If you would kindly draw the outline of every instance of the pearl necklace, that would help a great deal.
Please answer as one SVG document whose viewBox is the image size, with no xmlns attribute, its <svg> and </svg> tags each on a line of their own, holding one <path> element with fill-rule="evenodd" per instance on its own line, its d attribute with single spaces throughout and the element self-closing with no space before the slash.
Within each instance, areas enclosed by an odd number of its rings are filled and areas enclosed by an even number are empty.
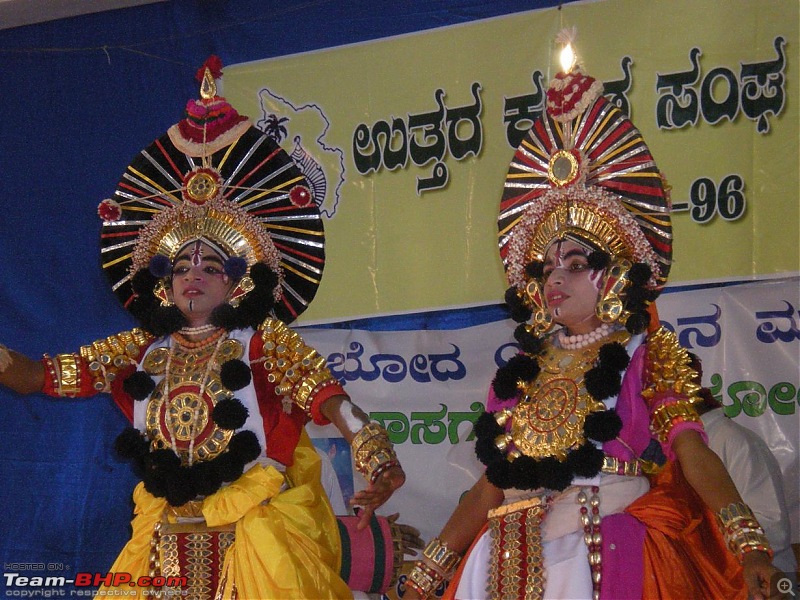
<svg viewBox="0 0 800 600">
<path fill-rule="evenodd" d="M 572 350 L 580 349 L 592 344 L 608 336 L 611 332 L 611 326 L 607 323 L 603 323 L 597 328 L 589 333 L 572 335 L 567 335 L 565 329 L 558 330 L 558 340 L 559 344 L 563 349 Z"/>
<path fill-rule="evenodd" d="M 179 333 L 183 335 L 194 335 L 211 331 L 217 329 L 217 326 L 210 324 L 200 326 L 196 327 L 184 327 L 179 330 Z"/>
</svg>

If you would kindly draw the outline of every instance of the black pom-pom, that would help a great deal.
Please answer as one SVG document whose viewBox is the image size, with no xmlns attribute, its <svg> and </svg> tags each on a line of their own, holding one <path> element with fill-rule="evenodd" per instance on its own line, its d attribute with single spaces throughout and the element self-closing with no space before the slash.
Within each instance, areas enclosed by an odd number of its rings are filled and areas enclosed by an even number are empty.
<svg viewBox="0 0 800 600">
<path fill-rule="evenodd" d="M 538 461 L 538 470 L 540 485 L 552 490 L 561 491 L 565 489 L 571 484 L 572 478 L 572 473 L 566 462 L 563 463 L 552 457 L 546 457 Z"/>
<path fill-rule="evenodd" d="M 238 399 L 232 398 L 220 400 L 214 408 L 212 414 L 212 418 L 218 427 L 229 430 L 241 429 L 249 415 L 249 411 Z"/>
<path fill-rule="evenodd" d="M 514 331 L 514 336 L 523 352 L 533 355 L 537 355 L 541 353 L 544 347 L 544 343 L 542 339 L 531 333 L 525 324 L 519 324 Z"/>
<path fill-rule="evenodd" d="M 123 390 L 137 401 L 141 401 L 149 397 L 155 388 L 155 382 L 145 371 L 135 371 L 123 381 Z"/>
<path fill-rule="evenodd" d="M 618 371 L 603 368 L 599 366 L 591 369 L 585 373 L 584 380 L 584 385 L 586 390 L 595 400 L 602 401 L 618 394 L 621 388 L 621 375 Z"/>
<path fill-rule="evenodd" d="M 231 304 L 223 303 L 213 309 L 210 318 L 211 324 L 229 331 L 240 328 L 241 325 L 238 316 L 237 311 Z"/>
<path fill-rule="evenodd" d="M 273 291 L 278 284 L 278 275 L 273 271 L 264 263 L 256 263 L 251 268 L 250 275 L 254 282 L 258 286 L 263 286 L 270 295 Z"/>
<path fill-rule="evenodd" d="M 522 354 L 518 354 L 511 358 L 507 364 L 497 370 L 495 377 L 492 383 L 492 388 L 499 399 L 504 400 L 511 399 L 519 393 L 518 384 L 520 381 L 529 382 L 536 378 L 539 372 L 539 365 L 535 358 Z"/>
<path fill-rule="evenodd" d="M 639 286 L 643 286 L 647 284 L 652 275 L 652 269 L 645 263 L 634 263 L 628 273 L 628 278 L 632 284 Z"/>
<path fill-rule="evenodd" d="M 240 459 L 228 452 L 227 452 L 215 458 L 214 463 L 215 468 L 222 482 L 231 482 L 239 478 L 243 474 L 244 464 Z"/>
<path fill-rule="evenodd" d="M 503 459 L 495 462 L 488 466 L 485 473 L 488 481 L 495 486 L 501 489 L 507 489 L 511 487 L 510 476 L 510 469 L 511 465 L 507 460 Z"/>
<path fill-rule="evenodd" d="M 152 297 L 154 302 L 156 300 L 153 295 L 153 291 L 159 279 L 153 275 L 147 268 L 142 268 L 135 273 L 131 279 L 132 290 L 138 295 L 144 297 Z"/>
<path fill-rule="evenodd" d="M 537 279 L 543 277 L 543 271 L 544 265 L 542 261 L 538 261 L 534 260 L 525 265 L 524 270 L 528 277 Z"/>
<path fill-rule="evenodd" d="M 540 487 L 537 462 L 532 458 L 524 455 L 516 458 L 510 465 L 509 474 L 510 480 L 515 488 L 530 490 Z"/>
<path fill-rule="evenodd" d="M 584 435 L 588 438 L 601 442 L 605 442 L 615 439 L 619 434 L 622 428 L 622 420 L 614 409 L 594 412 L 586 416 L 584 423 Z"/>
<path fill-rule="evenodd" d="M 131 459 L 142 458 L 148 453 L 148 442 L 138 429 L 131 427 L 127 427 L 116 438 L 114 444 L 114 448 L 117 454 L 122 458 Z"/>
<path fill-rule="evenodd" d="M 222 481 L 213 461 L 195 463 L 191 468 L 190 473 L 193 487 L 198 495 L 207 496 L 213 494 L 220 488 Z"/>
<path fill-rule="evenodd" d="M 644 306 L 649 300 L 650 293 L 647 289 L 641 286 L 631 286 L 626 293 L 626 307 L 630 310 L 634 308 L 644 308 Z"/>
<path fill-rule="evenodd" d="M 223 269 L 226 275 L 236 281 L 240 280 L 247 272 L 247 263 L 243 258 L 236 256 L 232 256 L 225 260 Z"/>
<path fill-rule="evenodd" d="M 538 362 L 535 358 L 524 354 L 517 354 L 510 359 L 504 368 L 508 368 L 515 373 L 517 379 L 527 382 L 530 382 L 538 376 L 540 369 Z"/>
<path fill-rule="evenodd" d="M 148 457 L 147 466 L 149 471 L 164 473 L 170 473 L 180 467 L 180 459 L 171 449 L 158 449 L 150 453 Z"/>
<path fill-rule="evenodd" d="M 167 492 L 167 488 L 166 479 L 163 474 L 156 474 L 145 470 L 142 477 L 145 489 L 151 494 L 156 497 L 164 497 Z"/>
<path fill-rule="evenodd" d="M 526 322 L 531 317 L 532 313 L 531 309 L 527 307 L 520 297 L 517 289 L 515 286 L 511 286 L 506 290 L 504 298 L 511 317 L 515 322 L 522 323 Z"/>
<path fill-rule="evenodd" d="M 498 369 L 492 382 L 492 388 L 496 396 L 502 400 L 508 400 L 514 397 L 519 393 L 518 380 L 515 373 L 510 369 L 505 366 Z"/>
<path fill-rule="evenodd" d="M 173 333 L 188 325 L 187 319 L 176 306 L 161 306 L 159 305 L 151 311 L 149 322 L 145 326 L 150 332 L 159 337 Z"/>
<path fill-rule="evenodd" d="M 627 368 L 630 360 L 630 358 L 624 346 L 618 342 L 614 342 L 603 345 L 600 349 L 598 355 L 599 361 L 603 368 L 617 371 L 621 371 Z"/>
<path fill-rule="evenodd" d="M 643 311 L 631 313 L 626 322 L 626 328 L 628 332 L 634 335 L 645 331 L 648 327 L 650 323 L 650 313 Z"/>
<path fill-rule="evenodd" d="M 173 506 L 181 506 L 195 498 L 197 494 L 189 468 L 185 467 L 179 467 L 171 476 L 167 482 L 167 491 L 165 496 L 169 504 Z"/>
<path fill-rule="evenodd" d="M 603 452 L 591 443 L 587 442 L 583 445 L 569 453 L 566 462 L 569 469 L 576 475 L 587 478 L 593 477 L 600 472 L 603 464 L 604 456 Z"/>
<path fill-rule="evenodd" d="M 494 416 L 494 413 L 488 412 L 484 412 L 477 419 L 473 427 L 474 434 L 479 439 L 488 439 L 492 440 L 505 431 L 497 422 Z"/>
<path fill-rule="evenodd" d="M 245 387 L 250 383 L 252 375 L 250 367 L 242 361 L 237 359 L 231 359 L 222 364 L 220 371 L 220 378 L 223 385 L 228 389 L 232 391 L 236 391 Z"/>
<path fill-rule="evenodd" d="M 150 259 L 149 266 L 149 271 L 155 278 L 162 279 L 172 275 L 172 264 L 169 258 L 162 254 L 156 254 Z"/>
<path fill-rule="evenodd" d="M 587 258 L 588 266 L 593 270 L 601 270 L 606 268 L 610 265 L 611 259 L 609 254 L 600 250 L 595 250 L 590 253 Z"/>
<path fill-rule="evenodd" d="M 228 446 L 228 454 L 234 456 L 244 464 L 257 459 L 261 454 L 262 449 L 256 435 L 251 431 L 241 431 L 233 436 Z"/>
</svg>

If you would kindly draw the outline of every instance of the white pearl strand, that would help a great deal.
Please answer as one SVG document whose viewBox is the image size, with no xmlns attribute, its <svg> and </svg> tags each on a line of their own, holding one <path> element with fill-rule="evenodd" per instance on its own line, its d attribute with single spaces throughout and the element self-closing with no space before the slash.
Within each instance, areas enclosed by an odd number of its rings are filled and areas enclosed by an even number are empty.
<svg viewBox="0 0 800 600">
<path fill-rule="evenodd" d="M 193 327 L 184 327 L 179 330 L 179 333 L 183 335 L 193 335 L 207 332 L 212 331 L 218 329 L 218 327 L 212 324 L 201 325 L 203 326 Z"/>
<path fill-rule="evenodd" d="M 608 336 L 611 332 L 611 325 L 607 323 L 603 323 L 593 331 L 584 334 L 568 335 L 564 329 L 558 330 L 558 340 L 561 348 L 569 350 L 575 350 L 583 348 L 596 342 Z"/>
</svg>

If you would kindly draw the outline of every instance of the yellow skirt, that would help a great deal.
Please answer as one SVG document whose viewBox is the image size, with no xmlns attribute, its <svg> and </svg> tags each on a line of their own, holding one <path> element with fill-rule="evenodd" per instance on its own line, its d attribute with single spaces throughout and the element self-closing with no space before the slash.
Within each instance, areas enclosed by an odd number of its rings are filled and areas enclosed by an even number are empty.
<svg viewBox="0 0 800 600">
<path fill-rule="evenodd" d="M 320 460 L 304 431 L 294 454 L 294 465 L 286 470 L 286 477 L 292 486 L 281 493 L 284 476 L 272 467 L 254 466 L 240 478 L 203 501 L 202 513 L 209 528 L 235 524 L 235 540 L 226 552 L 221 574 L 219 590 L 211 590 L 211 598 L 250 600 L 293 598 L 335 599 L 352 597 L 352 593 L 339 575 L 341 548 L 336 521 L 320 482 Z M 165 499 L 152 496 L 140 482 L 133 493 L 134 504 L 133 535 L 111 568 L 111 572 L 129 574 L 133 583 L 151 575 L 151 545 L 156 525 L 162 521 L 167 505 Z"/>
</svg>

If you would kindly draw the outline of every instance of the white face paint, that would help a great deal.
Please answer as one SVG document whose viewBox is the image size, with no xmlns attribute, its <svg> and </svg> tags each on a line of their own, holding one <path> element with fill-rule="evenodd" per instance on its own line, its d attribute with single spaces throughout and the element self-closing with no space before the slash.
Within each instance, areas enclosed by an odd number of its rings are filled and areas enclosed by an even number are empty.
<svg viewBox="0 0 800 600">
<path fill-rule="evenodd" d="M 570 239 L 555 241 L 548 249 L 545 255 L 543 272 L 545 301 L 555 321 L 566 327 L 570 334 L 587 333 L 595 329 L 601 324 L 595 312 L 599 291 L 605 271 L 590 269 L 587 256 L 593 251 L 590 247 Z"/>
</svg>

